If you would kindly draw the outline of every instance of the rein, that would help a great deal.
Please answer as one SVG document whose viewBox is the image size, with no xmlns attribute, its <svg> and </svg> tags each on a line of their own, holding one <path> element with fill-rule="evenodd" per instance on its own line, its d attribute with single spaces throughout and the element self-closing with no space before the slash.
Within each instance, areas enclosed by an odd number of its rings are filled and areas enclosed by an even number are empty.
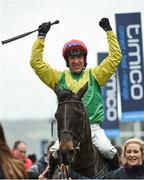
<svg viewBox="0 0 144 180">
<path fill-rule="evenodd" d="M 70 179 L 67 167 L 65 166 L 67 165 L 61 164 L 60 169 L 60 170 L 63 174 L 65 178 L 66 179 Z"/>
</svg>

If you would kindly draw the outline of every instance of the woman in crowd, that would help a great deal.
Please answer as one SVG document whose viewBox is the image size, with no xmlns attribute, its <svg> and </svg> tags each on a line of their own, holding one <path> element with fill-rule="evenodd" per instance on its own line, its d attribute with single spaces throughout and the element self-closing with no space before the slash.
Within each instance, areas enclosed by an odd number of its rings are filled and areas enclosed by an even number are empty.
<svg viewBox="0 0 144 180">
<path fill-rule="evenodd" d="M 43 174 L 44 170 L 45 170 L 49 163 L 50 154 L 51 152 L 50 153 L 50 148 L 53 144 L 54 146 L 55 141 L 51 141 L 48 145 L 47 148 L 47 152 L 43 154 L 41 158 L 37 161 L 36 162 L 28 171 L 29 178 L 32 179 L 39 179 L 39 175 L 41 177 L 44 177 L 40 174 Z"/>
<path fill-rule="evenodd" d="M 1 122 L 0 124 L 0 179 L 27 179 L 28 177 L 28 176 L 23 164 L 20 162 L 14 159 L 13 160 L 12 154 L 9 147 L 8 146 L 6 142 L 6 140 L 3 129 Z"/>
<path fill-rule="evenodd" d="M 123 154 L 122 154 L 124 162 L 122 163 L 124 163 L 123 167 L 120 168 L 109 173 L 105 176 L 105 179 L 144 179 L 144 141 L 141 140 L 137 138 L 132 138 L 128 140 L 127 140 L 124 145 L 123 148 Z"/>
</svg>

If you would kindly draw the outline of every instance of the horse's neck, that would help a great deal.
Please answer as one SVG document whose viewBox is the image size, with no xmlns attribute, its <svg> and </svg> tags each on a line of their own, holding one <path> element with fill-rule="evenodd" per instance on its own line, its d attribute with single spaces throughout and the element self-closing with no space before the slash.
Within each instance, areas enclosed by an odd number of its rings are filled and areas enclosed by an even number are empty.
<svg viewBox="0 0 144 180">
<path fill-rule="evenodd" d="M 88 122 L 86 122 L 85 132 L 83 137 L 82 140 L 81 145 L 82 143 L 82 148 L 84 152 L 89 154 L 89 152 L 93 152 L 93 146 L 92 142 L 91 131 L 90 126 Z"/>
<path fill-rule="evenodd" d="M 85 163 L 87 159 L 87 161 L 92 161 L 93 159 L 94 150 L 93 147 L 91 135 L 91 131 L 89 125 L 90 124 L 86 124 L 85 132 L 83 138 L 81 139 L 80 148 L 80 154 L 79 152 L 77 156 L 78 156 L 77 160 L 79 161 L 84 160 Z"/>
<path fill-rule="evenodd" d="M 84 136 L 81 142 L 80 151 L 76 156 L 77 156 L 75 161 L 73 165 L 72 164 L 72 169 L 78 173 L 84 176 L 89 177 L 93 177 L 97 175 L 104 167 L 104 163 L 98 150 L 94 148 L 94 145 L 92 143 L 91 132 L 89 124 L 88 124 L 86 128 L 86 131 Z"/>
</svg>

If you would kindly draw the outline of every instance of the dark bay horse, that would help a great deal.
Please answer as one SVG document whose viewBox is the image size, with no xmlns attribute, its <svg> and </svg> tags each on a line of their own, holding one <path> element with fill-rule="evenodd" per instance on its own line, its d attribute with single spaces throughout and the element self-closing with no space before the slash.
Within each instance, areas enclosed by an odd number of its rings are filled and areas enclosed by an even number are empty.
<svg viewBox="0 0 144 180">
<path fill-rule="evenodd" d="M 108 170 L 105 162 L 104 162 L 102 157 L 99 151 L 93 146 L 92 142 L 90 126 L 88 121 L 88 117 L 84 106 L 82 100 L 82 98 L 85 93 L 87 89 L 87 84 L 82 88 L 75 94 L 71 91 L 66 89 L 62 91 L 57 87 L 59 86 L 55 86 L 55 89 L 54 89 L 58 99 L 58 106 L 57 110 L 55 114 L 55 117 L 57 121 L 58 136 L 60 145 L 59 146 L 59 151 L 58 151 L 60 163 L 63 164 L 67 165 L 71 168 L 70 169 L 77 173 L 82 175 L 83 176 L 93 178 L 97 177 L 102 178 L 104 175 Z"/>
</svg>

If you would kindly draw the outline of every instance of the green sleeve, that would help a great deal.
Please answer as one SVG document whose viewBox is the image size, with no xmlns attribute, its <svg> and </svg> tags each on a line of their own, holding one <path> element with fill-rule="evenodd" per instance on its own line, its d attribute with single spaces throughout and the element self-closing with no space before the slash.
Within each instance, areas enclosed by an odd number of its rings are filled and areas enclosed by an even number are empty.
<svg viewBox="0 0 144 180">
<path fill-rule="evenodd" d="M 94 76 L 101 87 L 106 83 L 115 72 L 119 63 L 120 63 L 122 56 L 120 47 L 116 37 L 112 31 L 108 31 L 107 33 L 107 37 L 109 48 L 109 52 L 107 57 L 103 60 L 101 64 L 100 64 L 96 67 L 92 69 L 92 72 L 93 76 Z"/>
<path fill-rule="evenodd" d="M 61 71 L 58 71 L 52 68 L 48 63 L 44 62 L 43 58 L 44 44 L 44 40 L 45 42 L 44 38 L 40 37 L 38 37 L 36 41 L 34 43 L 32 49 L 31 57 L 30 62 L 31 67 L 33 68 L 35 72 L 42 81 L 48 86 L 53 89 L 55 84 L 57 83 L 60 77 L 61 73 Z"/>
</svg>

